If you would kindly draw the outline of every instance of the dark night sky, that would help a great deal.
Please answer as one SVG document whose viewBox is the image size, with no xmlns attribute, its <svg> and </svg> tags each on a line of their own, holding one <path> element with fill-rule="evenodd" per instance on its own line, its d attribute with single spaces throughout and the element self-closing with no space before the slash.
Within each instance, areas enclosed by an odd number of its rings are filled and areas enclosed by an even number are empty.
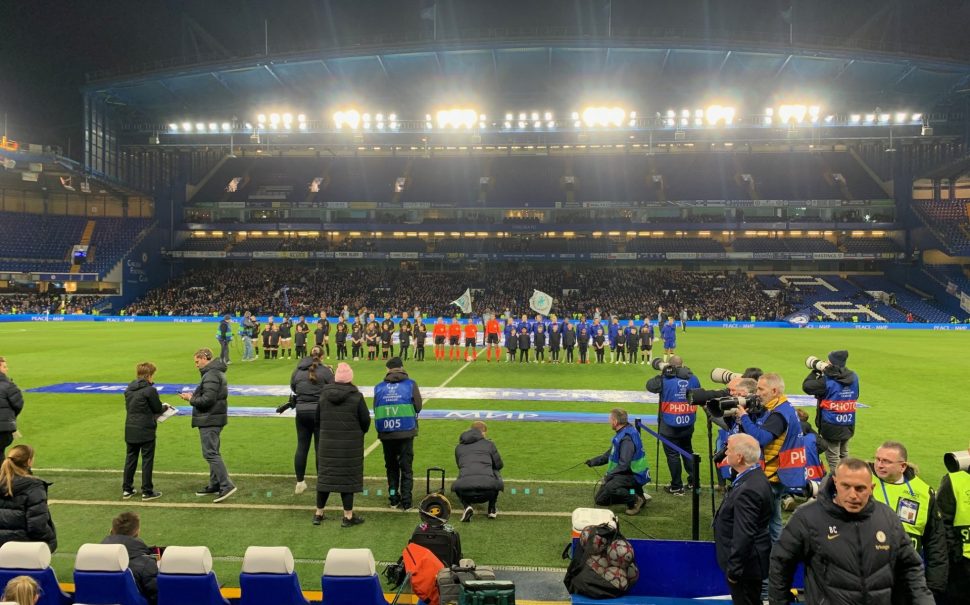
<svg viewBox="0 0 970 605">
<path fill-rule="evenodd" d="M 430 0 L 0 0 L 0 112 L 8 113 L 11 137 L 66 147 L 69 136 L 77 150 L 81 120 L 81 88 L 88 72 L 196 55 L 182 15 L 187 15 L 233 56 L 252 55 L 263 47 L 263 19 L 269 20 L 270 51 L 320 45 L 320 41 L 351 39 L 359 34 L 419 30 L 430 27 L 419 12 Z M 783 0 L 613 0 L 614 24 L 695 29 L 715 28 L 754 31 L 776 31 L 787 26 L 780 15 L 795 1 L 796 26 L 839 37 L 861 36 L 885 42 L 904 39 L 910 43 L 922 40 L 970 47 L 966 33 L 970 20 L 970 2 L 957 0 Z M 455 30 L 469 27 L 559 25 L 578 27 L 592 35 L 605 35 L 606 0 L 438 0 L 439 28 Z M 216 51 L 202 41 L 201 54 Z"/>
</svg>

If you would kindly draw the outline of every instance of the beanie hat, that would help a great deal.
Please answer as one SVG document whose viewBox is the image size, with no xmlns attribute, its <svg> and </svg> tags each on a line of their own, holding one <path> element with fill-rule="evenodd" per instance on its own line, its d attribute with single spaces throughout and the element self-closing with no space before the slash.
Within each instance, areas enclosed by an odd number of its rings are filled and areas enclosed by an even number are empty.
<svg viewBox="0 0 970 605">
<path fill-rule="evenodd" d="M 336 367 L 335 378 L 335 383 L 352 383 L 354 375 L 352 368 L 346 363 L 341 363 Z"/>
<path fill-rule="evenodd" d="M 386 364 L 386 368 L 389 369 L 403 368 L 403 363 L 400 357 L 392 357 Z"/>
<path fill-rule="evenodd" d="M 843 350 L 839 350 L 830 352 L 828 356 L 828 361 L 835 366 L 844 367 L 847 361 L 848 355 L 849 355 L 848 351 Z"/>
</svg>

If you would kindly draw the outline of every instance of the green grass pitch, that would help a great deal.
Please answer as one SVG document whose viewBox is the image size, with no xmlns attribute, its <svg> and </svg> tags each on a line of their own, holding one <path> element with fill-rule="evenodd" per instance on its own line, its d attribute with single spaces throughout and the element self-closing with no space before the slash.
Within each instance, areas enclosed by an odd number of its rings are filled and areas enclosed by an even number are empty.
<svg viewBox="0 0 970 605">
<path fill-rule="evenodd" d="M 356 502 L 367 522 L 358 528 L 339 528 L 339 499 L 322 526 L 312 527 L 313 491 L 294 496 L 292 470 L 295 435 L 292 419 L 232 418 L 223 435 L 223 456 L 240 492 L 221 506 L 193 494 L 207 479 L 196 432 L 183 416 L 159 426 L 155 486 L 165 494 L 150 506 L 120 500 L 124 409 L 122 395 L 26 394 L 26 405 L 19 422 L 24 442 L 36 447 L 36 474 L 52 482 L 50 497 L 60 545 L 53 562 L 61 580 L 69 580 L 75 552 L 82 543 L 101 541 L 116 513 L 133 508 L 142 514 L 144 539 L 151 544 L 206 545 L 212 551 L 221 582 L 237 586 L 241 558 L 248 545 L 288 545 L 294 553 L 305 589 L 319 588 L 320 562 L 330 547 L 370 547 L 381 561 L 396 560 L 418 517 L 385 509 L 382 457 L 378 449 L 366 458 L 367 495 L 358 495 Z M 904 442 L 926 481 L 935 486 L 943 472 L 942 453 L 967 446 L 970 335 L 956 332 L 768 329 L 744 330 L 690 328 L 679 336 L 679 352 L 707 388 L 710 368 L 756 366 L 783 374 L 790 393 L 800 393 L 805 357 L 843 348 L 850 351 L 849 364 L 861 377 L 861 401 L 871 407 L 859 411 L 856 438 L 849 444 L 852 454 L 871 459 L 877 445 L 888 438 Z M 489 433 L 505 459 L 506 491 L 499 500 L 499 518 L 491 522 L 478 513 L 471 524 L 458 524 L 465 553 L 485 565 L 562 566 L 560 552 L 569 535 L 569 511 L 590 504 L 598 473 L 583 466 L 561 472 L 609 447 L 608 403 L 431 400 L 428 408 L 585 411 L 603 413 L 603 425 L 491 422 Z M 0 323 L 0 354 L 8 358 L 11 376 L 22 389 L 68 381 L 129 382 L 136 363 L 148 359 L 158 364 L 157 382 L 196 382 L 191 353 L 200 346 L 216 347 L 213 324 Z M 486 364 L 483 358 L 456 374 L 463 362 L 409 362 L 409 374 L 422 386 L 474 387 L 641 389 L 653 373 L 648 366 Z M 425 420 L 415 444 L 416 500 L 424 493 L 424 468 L 443 465 L 451 481 L 457 475 L 452 451 L 467 421 Z M 653 492 L 654 500 L 623 529 L 628 537 L 688 538 L 690 525 L 689 499 Z M 231 384 L 287 384 L 294 361 L 235 362 L 227 373 Z M 357 385 L 374 385 L 384 375 L 382 362 L 354 362 Z M 655 465 L 655 441 L 645 438 L 654 484 L 667 484 L 666 464 Z M 234 397 L 229 405 L 276 407 L 281 398 Z M 710 494 L 702 494 L 701 525 L 703 537 L 710 537 Z M 656 405 L 626 404 L 632 415 L 656 415 Z M 699 424 L 694 448 L 706 453 L 706 433 Z M 368 445 L 377 438 L 373 430 L 365 437 Z M 171 395 L 162 398 L 173 404 L 182 403 Z"/>
</svg>

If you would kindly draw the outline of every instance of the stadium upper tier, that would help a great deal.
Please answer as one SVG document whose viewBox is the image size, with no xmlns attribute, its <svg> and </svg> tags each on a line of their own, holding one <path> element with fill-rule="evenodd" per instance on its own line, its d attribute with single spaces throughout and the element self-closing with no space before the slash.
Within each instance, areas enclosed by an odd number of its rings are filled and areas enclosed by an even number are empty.
<svg viewBox="0 0 970 605">
<path fill-rule="evenodd" d="M 928 228 L 933 232 L 949 254 L 957 256 L 970 256 L 970 200 L 941 200 L 939 201 L 917 201 L 913 204 L 917 215 Z"/>
<path fill-rule="evenodd" d="M 152 219 L 100 218 L 87 218 L 79 216 L 61 216 L 0 212 L 0 271 L 27 272 L 65 272 L 71 269 L 71 252 L 75 245 L 89 245 L 88 260 L 80 265 L 80 272 L 105 274 L 111 270 L 135 243 L 140 234 L 151 226 Z"/>
<path fill-rule="evenodd" d="M 690 200 L 868 200 L 887 199 L 891 197 L 851 154 L 836 152 L 768 154 L 732 152 L 726 153 L 531 156 L 431 157 L 300 157 L 230 158 L 211 173 L 188 203 L 237 202 L 247 203 L 268 201 L 295 204 L 347 204 L 358 202 L 505 207 L 546 207 L 565 202 L 636 202 Z"/>
</svg>

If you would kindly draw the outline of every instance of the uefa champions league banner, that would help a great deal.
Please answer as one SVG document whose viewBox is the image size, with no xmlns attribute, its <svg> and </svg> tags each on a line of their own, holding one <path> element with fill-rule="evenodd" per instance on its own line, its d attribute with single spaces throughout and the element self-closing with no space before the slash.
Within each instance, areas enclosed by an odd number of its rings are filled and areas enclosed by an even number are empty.
<svg viewBox="0 0 970 605">
<path fill-rule="evenodd" d="M 897 323 L 855 322 L 820 322 L 794 323 L 787 321 L 704 321 L 688 320 L 689 327 L 704 327 L 738 329 L 771 328 L 880 330 L 923 330 L 946 331 L 970 331 L 970 324 Z M 218 323 L 222 316 L 120 316 L 73 314 L 69 315 L 49 314 L 0 314 L 0 323 L 21 322 L 86 322 L 131 323 Z M 339 322 L 339 317 L 329 317 L 329 322 L 334 323 Z M 307 317 L 307 323 L 316 322 L 316 317 Z M 433 319 L 425 318 L 426 326 L 434 323 Z M 242 317 L 234 316 L 232 321 L 239 322 Z M 635 325 L 639 326 L 643 324 L 643 320 L 636 320 Z M 970 297 L 966 297 L 967 306 L 970 307 Z M 260 314 L 259 318 L 262 322 L 266 316 Z"/>
</svg>

